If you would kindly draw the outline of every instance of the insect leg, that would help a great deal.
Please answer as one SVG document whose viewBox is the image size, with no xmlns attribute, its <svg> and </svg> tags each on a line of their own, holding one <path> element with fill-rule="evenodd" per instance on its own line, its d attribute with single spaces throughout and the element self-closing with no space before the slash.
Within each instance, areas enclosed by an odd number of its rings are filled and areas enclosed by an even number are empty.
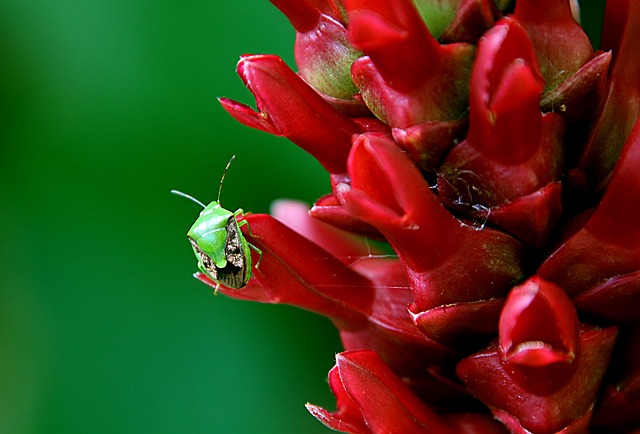
<svg viewBox="0 0 640 434">
<path fill-rule="evenodd" d="M 251 248 L 259 254 L 259 258 L 254 268 L 258 268 L 262 258 L 262 251 L 254 245 L 250 243 L 247 241 L 248 246 Z M 248 221 L 246 220 L 242 220 L 238 222 L 238 227 L 247 226 L 247 231 L 250 236 L 253 236 L 253 233 L 251 231 L 250 225 Z M 233 215 L 237 217 L 239 215 L 244 216 L 244 213 L 242 209 L 238 209 Z"/>
<path fill-rule="evenodd" d="M 258 253 L 259 254 L 259 258 L 255 266 L 256 270 L 258 268 L 262 259 L 262 255 L 263 255 L 261 250 L 252 244 L 247 241 L 248 246 Z"/>
</svg>

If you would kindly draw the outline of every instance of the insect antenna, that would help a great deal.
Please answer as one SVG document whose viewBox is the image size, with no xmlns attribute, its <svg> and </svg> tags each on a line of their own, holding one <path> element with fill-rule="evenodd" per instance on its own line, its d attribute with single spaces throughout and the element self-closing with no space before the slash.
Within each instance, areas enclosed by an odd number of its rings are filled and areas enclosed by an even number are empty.
<svg viewBox="0 0 640 434">
<path fill-rule="evenodd" d="M 231 164 L 235 158 L 235 155 L 232 155 L 225 168 L 221 177 L 219 187 L 217 199 L 217 202 L 220 203 L 220 197 L 224 179 Z"/>
<path fill-rule="evenodd" d="M 189 195 L 184 193 L 177 190 L 171 190 L 171 193 L 176 195 L 181 196 L 190 200 L 198 204 L 203 208 L 206 208 L 206 206 L 201 202 L 193 197 Z"/>
</svg>

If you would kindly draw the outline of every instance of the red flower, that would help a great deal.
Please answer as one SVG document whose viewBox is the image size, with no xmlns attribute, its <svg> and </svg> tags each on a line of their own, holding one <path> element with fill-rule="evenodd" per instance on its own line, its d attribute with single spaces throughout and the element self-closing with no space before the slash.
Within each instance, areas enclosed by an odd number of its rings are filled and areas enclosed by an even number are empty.
<svg viewBox="0 0 640 434">
<path fill-rule="evenodd" d="M 352 351 L 342 353 L 336 356 L 336 365 L 329 373 L 330 386 L 338 401 L 338 412 L 332 413 L 307 403 L 308 410 L 328 427 L 335 430 L 353 433 L 467 433 L 503 433 L 504 429 L 485 415 L 478 413 L 470 413 L 451 415 L 439 415 L 414 394 L 405 382 L 386 366 L 384 362 L 372 351 Z"/>
<path fill-rule="evenodd" d="M 299 234 L 271 216 L 260 214 L 246 215 L 251 230 L 245 233 L 245 238 L 263 253 L 259 265 L 254 271 L 254 277 L 248 285 L 238 291 L 220 286 L 219 291 L 230 297 L 261 302 L 291 304 L 329 317 L 340 330 L 345 349 L 373 348 L 400 372 L 406 375 L 422 375 L 423 367 L 456 358 L 458 351 L 430 339 L 415 328 L 406 307 L 412 298 L 401 264 L 395 259 L 368 257 L 366 246 L 355 242 L 342 232 L 323 223 L 312 220 L 301 205 L 293 203 L 280 203 L 287 211 L 286 220 L 297 219 Z M 218 284 L 202 273 L 197 273 L 199 279 L 215 288 Z M 323 247 L 309 239 L 322 240 Z M 413 359 L 407 364 L 408 356 Z"/>
<path fill-rule="evenodd" d="M 603 48 L 612 50 L 614 54 L 612 69 L 609 75 L 605 97 L 601 100 L 596 122 L 590 134 L 588 142 L 581 156 L 577 171 L 572 174 L 577 178 L 575 182 L 588 185 L 592 188 L 602 188 L 612 171 L 627 137 L 640 114 L 640 60 L 636 54 L 635 42 L 640 38 L 640 5 L 637 1 L 627 0 L 608 1 L 605 17 L 605 24 L 603 30 Z"/>
<path fill-rule="evenodd" d="M 576 313 L 567 294 L 558 286 L 534 277 L 525 283 L 514 288 L 511 292 L 502 311 L 498 343 L 493 343 L 480 352 L 464 359 L 458 364 L 457 372 L 472 394 L 489 406 L 495 417 L 515 433 L 540 432 L 585 432 L 588 428 L 594 404 L 616 337 L 617 329 L 613 327 L 602 330 L 586 325 L 580 327 Z"/>
<path fill-rule="evenodd" d="M 498 313 L 495 299 L 503 297 L 511 286 L 522 276 L 521 261 L 521 244 L 507 235 L 491 229 L 480 230 L 457 220 L 441 205 L 427 183 L 411 161 L 389 138 L 376 134 L 363 134 L 355 141 L 349 160 L 349 172 L 353 185 L 338 185 L 338 197 L 345 205 L 350 214 L 377 228 L 385 237 L 397 253 L 405 268 L 413 291 L 414 301 L 410 307 L 417 325 L 428 336 L 441 342 L 451 343 L 463 334 L 473 330 L 483 333 L 492 332 L 494 328 L 486 329 L 484 323 L 494 324 Z M 425 245 L 431 251 L 425 252 Z"/>
<path fill-rule="evenodd" d="M 341 173 L 345 171 L 346 158 L 350 148 L 351 136 L 364 131 L 361 126 L 336 110 L 290 69 L 279 57 L 271 55 L 243 56 L 238 65 L 238 72 L 247 86 L 255 95 L 259 111 L 257 112 L 245 105 L 223 98 L 219 99 L 223 106 L 234 118 L 246 125 L 272 134 L 283 135 L 316 157 L 330 173 Z M 332 143 L 331 148 L 326 147 L 326 143 Z"/>
<path fill-rule="evenodd" d="M 633 322 L 637 321 L 640 302 L 640 228 L 637 224 L 640 218 L 640 205 L 628 199 L 640 194 L 640 122 L 638 122 L 627 141 L 621 157 L 612 175 L 610 184 L 596 209 L 591 211 L 591 215 L 583 226 L 557 248 L 540 267 L 539 272 L 541 276 L 560 285 L 574 298 L 577 305 L 584 308 L 587 312 L 594 313 L 613 320 Z"/>
<path fill-rule="evenodd" d="M 253 264 L 250 281 L 236 289 L 221 287 L 212 275 L 199 273 L 196 277 L 230 297 L 261 302 L 292 304 L 328 317 L 339 330 L 345 352 L 338 354 L 328 379 L 338 405 L 334 413 L 308 403 L 307 409 L 330 429 L 353 433 L 544 433 L 631 432 L 640 428 L 640 144 L 640 59 L 634 46 L 640 38 L 640 3 L 629 0 L 607 1 L 601 51 L 595 51 L 576 19 L 575 1 L 560 0 L 454 0 L 273 0 L 296 28 L 295 52 L 298 74 L 273 55 L 243 56 L 237 71 L 257 100 L 257 110 L 223 98 L 220 102 L 231 115 L 248 126 L 286 137 L 316 157 L 328 172 L 332 190 L 310 207 L 291 201 L 277 202 L 272 216 L 261 214 L 236 215 L 241 234 L 232 220 L 216 228 L 221 251 L 241 264 Z M 388 249 L 374 247 L 373 239 L 388 244 Z"/>
<path fill-rule="evenodd" d="M 561 215 L 561 178 L 564 155 L 562 144 L 564 124 L 560 116 L 554 113 L 540 113 L 539 104 L 544 85 L 533 46 L 524 29 L 514 19 L 504 18 L 482 37 L 478 45 L 478 53 L 471 79 L 469 131 L 465 140 L 450 151 L 439 169 L 438 190 L 450 207 L 457 207 L 470 216 L 486 219 L 531 245 L 542 246 Z"/>
</svg>

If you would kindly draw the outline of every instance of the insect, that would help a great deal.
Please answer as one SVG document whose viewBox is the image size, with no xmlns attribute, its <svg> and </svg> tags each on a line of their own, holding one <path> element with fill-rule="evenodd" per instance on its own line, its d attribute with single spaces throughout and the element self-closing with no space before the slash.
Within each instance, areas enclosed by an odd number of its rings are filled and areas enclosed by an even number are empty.
<svg viewBox="0 0 640 434">
<path fill-rule="evenodd" d="M 224 179 L 228 169 L 235 156 L 232 156 L 224 170 L 219 186 L 217 200 L 213 201 L 206 206 L 201 202 L 191 196 L 176 190 L 170 192 L 186 198 L 204 207 L 202 211 L 188 232 L 187 236 L 198 261 L 198 268 L 216 283 L 234 289 L 240 289 L 250 281 L 252 266 L 251 249 L 254 249 L 262 258 L 262 252 L 246 240 L 239 227 L 246 225 L 249 229 L 249 224 L 245 219 L 238 222 L 237 217 L 244 216 L 243 210 L 239 209 L 233 212 L 223 208 L 220 203 L 220 196 Z"/>
</svg>

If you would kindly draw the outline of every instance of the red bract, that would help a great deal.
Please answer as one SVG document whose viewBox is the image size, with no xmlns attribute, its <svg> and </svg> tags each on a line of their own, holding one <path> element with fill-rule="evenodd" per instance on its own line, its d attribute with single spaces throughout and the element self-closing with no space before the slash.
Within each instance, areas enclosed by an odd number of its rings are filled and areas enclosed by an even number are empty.
<svg viewBox="0 0 640 434">
<path fill-rule="evenodd" d="M 544 396 L 562 388 L 575 372 L 577 365 L 574 361 L 579 355 L 579 323 L 577 314 L 571 301 L 562 288 L 534 276 L 524 283 L 513 288 L 507 298 L 501 314 L 499 326 L 499 343 L 502 360 L 509 366 L 510 373 L 516 382 L 526 390 Z"/>
<path fill-rule="evenodd" d="M 461 41 L 464 42 L 475 42 L 485 31 L 491 27 L 498 15 L 495 2 L 491 0 L 460 0 L 456 10 L 455 16 L 440 36 L 440 41 L 445 42 Z"/>
<path fill-rule="evenodd" d="M 599 387 L 609 360 L 617 332 L 616 328 L 600 329 L 584 328 L 579 337 L 580 355 L 575 361 L 575 371 L 568 382 L 563 378 L 564 385 L 553 392 L 542 394 L 528 391 L 518 380 L 522 377 L 513 374 L 509 365 L 503 362 L 497 345 L 491 345 L 484 350 L 465 359 L 458 364 L 457 371 L 458 375 L 475 396 L 489 406 L 496 418 L 504 423 L 513 433 L 527 433 L 586 432 Z"/>
<path fill-rule="evenodd" d="M 349 30 L 352 43 L 368 56 L 355 61 L 352 68 L 354 81 L 367 105 L 377 117 L 394 127 L 405 129 L 429 121 L 448 121 L 460 118 L 466 105 L 469 72 L 474 51 L 473 46 L 466 44 L 440 45 L 430 33 L 411 0 L 381 0 L 377 1 L 347 0 L 346 4 L 349 18 Z"/>
<path fill-rule="evenodd" d="M 346 28 L 339 21 L 339 15 L 333 16 L 328 14 L 338 12 L 325 7 L 326 14 L 304 0 L 272 0 L 270 1 L 286 14 L 297 31 L 295 47 L 295 56 L 300 75 L 329 101 L 333 103 L 339 109 L 356 112 L 363 109 L 366 114 L 366 107 L 352 98 L 357 91 L 351 79 L 350 69 L 353 61 L 360 57 L 361 53 L 349 44 Z"/>
<path fill-rule="evenodd" d="M 640 327 L 636 324 L 627 332 L 626 336 L 622 336 L 618 345 L 617 354 L 620 361 L 616 371 L 612 373 L 613 381 L 605 389 L 600 405 L 594 415 L 594 425 L 604 427 L 610 431 L 623 432 L 625 428 L 637 422 L 637 415 L 640 410 Z"/>
<path fill-rule="evenodd" d="M 603 33 L 604 46 L 613 51 L 613 65 L 609 75 L 605 99 L 601 101 L 597 121 L 592 130 L 586 147 L 579 162 L 578 171 L 573 174 L 576 178 L 573 182 L 592 188 L 602 188 L 612 171 L 627 137 L 640 114 L 640 59 L 637 55 L 637 42 L 640 37 L 640 3 L 632 0 L 616 0 L 607 3 Z"/>
<path fill-rule="evenodd" d="M 548 0 L 520 0 L 516 3 L 514 18 L 522 24 L 531 38 L 541 64 L 542 73 L 545 78 L 547 88 L 552 89 L 572 75 L 593 57 L 594 51 L 586 34 L 572 15 L 571 6 L 568 1 Z"/>
<path fill-rule="evenodd" d="M 443 342 L 452 343 L 462 331 L 478 330 L 482 333 L 494 331 L 478 328 L 478 322 L 484 323 L 485 317 L 488 323 L 495 324 L 495 298 L 501 298 L 522 275 L 520 259 L 521 245 L 509 236 L 490 229 L 480 230 L 457 220 L 446 211 L 412 162 L 389 138 L 376 134 L 363 134 L 355 141 L 349 160 L 349 172 L 352 184 L 339 188 L 339 197 L 350 213 L 377 228 L 391 244 L 406 268 L 414 296 L 411 309 L 421 330 L 432 338 Z M 461 311 L 473 308 L 473 322 L 467 313 L 456 321 L 448 321 L 446 315 L 457 316 Z M 471 281 L 475 282 L 473 286 L 467 284 Z"/>
<path fill-rule="evenodd" d="M 292 71 L 279 57 L 271 55 L 243 56 L 238 65 L 238 73 L 256 98 L 259 111 L 255 111 L 249 107 L 225 98 L 219 99 L 223 106 L 234 118 L 246 125 L 269 133 L 286 137 L 313 155 L 331 173 L 344 173 L 352 135 L 363 131 L 362 127 L 347 117 L 341 114 L 322 98 L 319 94 Z M 326 143 L 331 143 L 332 147 L 327 147 Z"/>
<path fill-rule="evenodd" d="M 602 310 L 605 316 L 624 321 L 637 321 L 640 302 L 640 286 L 638 272 L 640 268 L 640 206 L 637 202 L 628 199 L 640 195 L 640 121 L 635 127 L 626 143 L 623 153 L 611 178 L 611 182 L 600 203 L 584 226 L 555 250 L 542 265 L 538 271 L 541 276 L 560 285 L 573 297 L 580 297 L 579 305 L 584 304 L 589 312 L 598 313 Z M 606 299 L 608 303 L 597 303 Z"/>
<path fill-rule="evenodd" d="M 220 252 L 246 262 L 250 242 L 253 266 L 248 284 L 228 289 L 200 273 L 197 277 L 231 298 L 294 305 L 329 317 L 338 330 L 344 347 L 328 377 L 338 408 L 333 412 L 308 404 L 309 411 L 330 429 L 351 433 L 632 433 L 640 429 L 640 64 L 636 46 L 640 36 L 640 1 L 607 0 L 602 50 L 594 50 L 576 18 L 575 0 L 272 0 L 287 16 L 296 30 L 295 52 L 298 74 L 275 55 L 243 56 L 237 71 L 257 100 L 257 110 L 223 98 L 222 106 L 240 122 L 268 133 L 285 136 L 315 157 L 329 173 L 330 190 L 311 207 L 290 200 L 275 203 L 272 216 L 261 214 L 238 215 L 242 235 L 229 231 Z M 232 222 L 215 230 L 234 229 Z"/>
<path fill-rule="evenodd" d="M 516 21 L 506 18 L 498 23 L 481 38 L 471 80 L 469 131 L 465 140 L 450 151 L 438 172 L 438 190 L 448 205 L 460 209 L 469 215 L 487 219 L 529 244 L 541 246 L 561 215 L 561 191 L 560 180 L 563 164 L 563 150 L 562 146 L 563 122 L 557 115 L 550 113 L 543 115 L 538 106 L 544 85 L 532 45 L 525 31 Z"/>
<path fill-rule="evenodd" d="M 441 434 L 454 433 L 504 433 L 503 429 L 484 415 L 478 414 L 466 414 L 443 416 L 439 415 L 421 401 L 400 378 L 395 375 L 373 351 L 353 351 L 339 354 L 336 358 L 336 365 L 329 373 L 330 386 L 338 401 L 338 412 L 330 413 L 323 409 L 310 404 L 306 405 L 310 412 L 329 428 L 350 433 L 437 433 Z"/>
<path fill-rule="evenodd" d="M 400 372 L 407 375 L 423 375 L 423 367 L 453 359 L 459 352 L 423 336 L 414 326 L 406 307 L 411 300 L 411 293 L 398 260 L 363 256 L 364 247 L 356 244 L 347 236 L 320 222 L 298 226 L 304 237 L 270 216 L 252 214 L 245 217 L 251 228 L 244 237 L 263 253 L 258 267 L 254 269 L 254 279 L 246 286 L 238 290 L 219 287 L 219 291 L 230 297 L 261 302 L 294 305 L 329 317 L 341 331 L 341 337 L 346 349 L 373 348 Z M 196 277 L 215 288 L 217 284 L 200 272 Z M 324 239 L 326 251 L 307 237 Z M 406 359 L 409 355 L 413 358 L 409 364 Z"/>
</svg>

